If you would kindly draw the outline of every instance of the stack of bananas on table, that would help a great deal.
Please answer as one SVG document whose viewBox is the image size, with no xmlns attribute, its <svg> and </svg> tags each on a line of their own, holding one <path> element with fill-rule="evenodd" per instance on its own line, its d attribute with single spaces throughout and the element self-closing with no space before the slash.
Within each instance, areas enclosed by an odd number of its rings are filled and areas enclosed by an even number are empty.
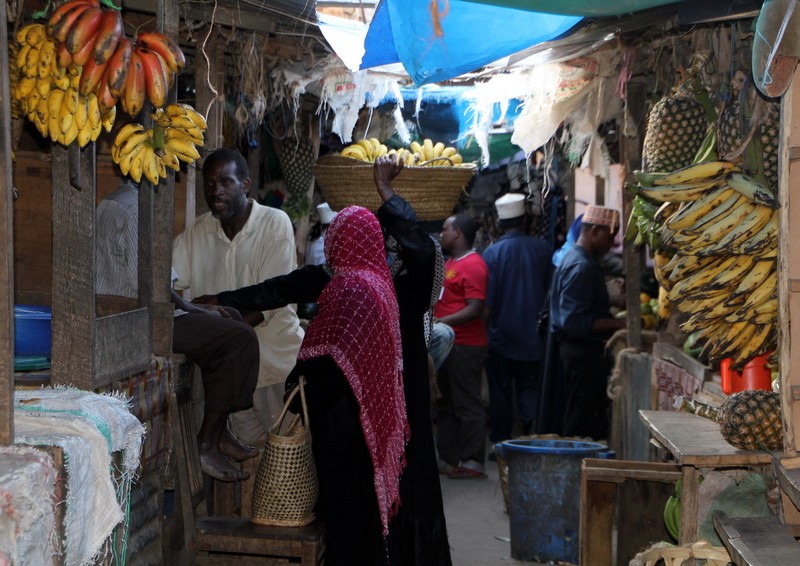
<svg viewBox="0 0 800 566">
<path fill-rule="evenodd" d="M 771 191 L 728 161 L 708 161 L 689 166 L 670 173 L 634 174 L 639 183 L 634 189 L 637 194 L 671 207 L 673 211 L 663 215 L 663 225 L 659 232 L 661 247 L 675 251 L 670 261 L 656 263 L 656 277 L 666 282 L 669 300 L 676 310 L 689 316 L 680 328 L 688 333 L 697 332 L 703 345 L 700 358 L 711 363 L 730 357 L 734 368 L 740 368 L 753 357 L 775 349 L 777 338 L 777 275 L 778 203 Z"/>
<path fill-rule="evenodd" d="M 155 186 L 161 179 L 166 177 L 166 169 L 170 168 L 176 171 L 180 169 L 180 161 L 191 163 L 200 157 L 197 147 L 204 144 L 205 119 L 188 104 L 172 104 L 153 112 L 154 127 L 145 129 L 143 125 L 136 123 L 131 123 L 122 127 L 115 138 L 111 151 L 112 160 L 119 165 L 121 172 L 139 183 L 143 175 Z"/>
<path fill-rule="evenodd" d="M 369 162 L 373 162 L 382 155 L 395 155 L 407 166 L 450 166 L 462 164 L 463 159 L 454 147 L 446 147 L 442 142 L 434 143 L 429 139 L 424 139 L 422 144 L 415 141 L 411 143 L 409 148 L 389 149 L 376 138 L 361 140 L 346 147 L 341 152 L 342 156 Z"/>
<path fill-rule="evenodd" d="M 80 87 L 83 76 L 82 67 L 74 64 L 60 65 L 57 44 L 47 36 L 45 25 L 31 24 L 20 29 L 16 34 L 15 38 L 19 46 L 15 63 L 19 71 L 17 81 L 11 88 L 12 95 L 20 104 L 20 110 L 36 127 L 43 136 L 66 146 L 76 141 L 82 147 L 97 139 L 103 128 L 110 132 L 115 119 L 116 109 L 112 107 L 101 111 L 97 96 L 93 93 L 84 93 Z"/>
</svg>

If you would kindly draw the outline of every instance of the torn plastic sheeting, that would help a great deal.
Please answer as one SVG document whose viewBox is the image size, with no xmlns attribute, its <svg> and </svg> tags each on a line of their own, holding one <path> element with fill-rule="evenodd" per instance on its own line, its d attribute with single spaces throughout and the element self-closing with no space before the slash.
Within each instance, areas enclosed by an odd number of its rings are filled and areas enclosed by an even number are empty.
<svg viewBox="0 0 800 566">
<path fill-rule="evenodd" d="M 317 17 L 319 24 L 319 28 L 325 38 L 350 71 L 358 71 L 364 52 L 364 43 L 368 27 L 360 22 L 318 13 Z"/>
<path fill-rule="evenodd" d="M 581 17 L 547 14 L 478 4 L 461 0 L 451 0 L 442 4 L 421 0 L 382 0 L 377 9 L 366 38 L 362 69 L 400 61 L 417 86 L 447 80 L 475 70 L 487 64 L 536 44 L 551 40 L 566 33 L 581 21 Z"/>
<path fill-rule="evenodd" d="M 416 121 L 424 132 L 431 128 L 453 132 L 457 128 L 457 138 L 446 140 L 451 143 L 464 138 L 473 133 L 479 119 L 494 124 L 502 121 L 506 127 L 510 127 L 521 111 L 522 97 L 516 98 L 507 91 L 497 90 L 496 99 L 486 102 L 486 96 L 482 99 L 484 103 L 479 108 L 476 96 L 476 87 L 442 87 L 416 89 L 399 88 L 403 104 L 403 116 L 407 119 Z M 396 93 L 389 93 L 379 104 L 390 104 L 396 102 Z"/>
<path fill-rule="evenodd" d="M 511 8 L 543 13 L 589 17 L 614 16 L 644 10 L 655 7 L 670 4 L 677 3 L 682 0 L 617 0 L 613 2 L 597 2 L 597 0 L 464 0 L 465 2 L 497 7 Z"/>
</svg>

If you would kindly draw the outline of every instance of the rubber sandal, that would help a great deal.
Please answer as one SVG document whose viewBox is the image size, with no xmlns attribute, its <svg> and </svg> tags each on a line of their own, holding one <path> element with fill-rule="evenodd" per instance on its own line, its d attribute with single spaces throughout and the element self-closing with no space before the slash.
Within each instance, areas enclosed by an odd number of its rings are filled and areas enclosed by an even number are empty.
<svg viewBox="0 0 800 566">
<path fill-rule="evenodd" d="M 451 479 L 486 479 L 487 475 L 484 473 L 477 470 L 472 469 L 459 466 L 454 469 L 447 477 Z"/>
</svg>

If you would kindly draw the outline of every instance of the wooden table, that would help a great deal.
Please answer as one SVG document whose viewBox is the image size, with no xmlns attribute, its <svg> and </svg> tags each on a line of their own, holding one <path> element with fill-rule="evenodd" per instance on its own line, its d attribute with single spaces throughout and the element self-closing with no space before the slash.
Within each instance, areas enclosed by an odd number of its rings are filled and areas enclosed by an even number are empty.
<svg viewBox="0 0 800 566">
<path fill-rule="evenodd" d="M 770 465 L 773 457 L 769 452 L 744 450 L 734 448 L 723 439 L 718 424 L 708 419 L 687 413 L 670 411 L 640 410 L 639 415 L 652 436 L 668 450 L 681 467 L 683 480 L 681 503 L 680 544 L 696 542 L 698 523 L 698 507 L 699 473 L 700 468 L 731 468 Z"/>
</svg>

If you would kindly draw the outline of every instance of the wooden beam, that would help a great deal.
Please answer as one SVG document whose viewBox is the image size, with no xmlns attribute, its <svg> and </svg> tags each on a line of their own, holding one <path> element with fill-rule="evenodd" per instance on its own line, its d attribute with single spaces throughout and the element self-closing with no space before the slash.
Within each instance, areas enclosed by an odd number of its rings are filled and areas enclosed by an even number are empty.
<svg viewBox="0 0 800 566">
<path fill-rule="evenodd" d="M 0 446 L 12 444 L 14 439 L 13 424 L 14 356 L 14 342 L 13 305 L 14 301 L 13 228 L 13 194 L 11 130 L 7 26 L 2 24 L 0 31 L 0 98 L 3 102 L 0 112 L 0 156 L 2 156 L 2 175 L 0 175 L 0 226 L 0 263 L 3 273 L 0 277 L 0 320 L 5 320 L 5 324 L 0 324 L 0 381 Z M 0 20 L 7 22 L 7 3 L 3 2 L 0 8 Z"/>
<path fill-rule="evenodd" d="M 156 187 L 152 197 L 152 228 L 153 242 L 150 275 L 152 294 L 152 348 L 156 355 L 169 356 L 172 350 L 173 308 L 170 295 L 171 277 L 175 183 L 175 172 L 168 169 L 167 177 Z M 158 0 L 157 24 L 160 31 L 173 39 L 178 40 L 179 14 L 179 4 L 170 0 Z M 177 80 L 168 94 L 168 103 L 175 103 L 177 99 Z"/>
<path fill-rule="evenodd" d="M 781 104 L 779 170 L 779 197 L 781 205 L 779 219 L 778 290 L 780 329 L 779 349 L 780 359 L 781 400 L 784 419 L 784 450 L 788 456 L 794 456 L 799 448 L 797 431 L 800 426 L 800 403 L 793 399 L 791 393 L 800 383 L 800 329 L 792 320 L 800 320 L 800 296 L 797 292 L 797 282 L 800 278 L 800 228 L 800 199 L 791 199 L 792 187 L 800 183 L 800 161 L 793 159 L 795 153 L 792 149 L 800 147 L 800 68 L 795 73 L 790 87 L 784 96 Z"/>
<path fill-rule="evenodd" d="M 80 189 L 74 188 L 70 183 L 68 150 L 54 143 L 51 150 L 52 162 L 53 281 L 52 298 L 52 357 L 51 380 L 54 385 L 73 385 L 83 390 L 95 389 L 94 373 L 95 317 L 94 239 L 95 223 L 95 143 L 89 143 L 80 153 L 80 175 L 82 183 Z"/>
</svg>

